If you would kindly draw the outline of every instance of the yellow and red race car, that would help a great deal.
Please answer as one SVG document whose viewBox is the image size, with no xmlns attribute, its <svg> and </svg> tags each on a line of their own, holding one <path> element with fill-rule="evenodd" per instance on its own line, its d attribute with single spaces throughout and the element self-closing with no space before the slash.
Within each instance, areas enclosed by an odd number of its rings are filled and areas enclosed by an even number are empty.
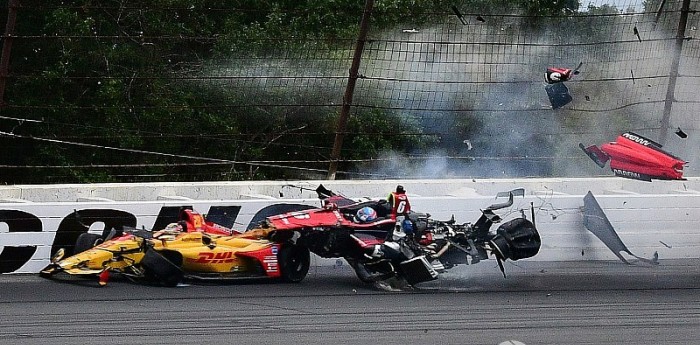
<svg viewBox="0 0 700 345">
<path fill-rule="evenodd" d="M 245 278 L 267 278 L 278 279 L 285 282 L 300 282 L 307 274 L 310 262 L 310 254 L 308 249 L 288 242 L 276 243 L 266 240 L 244 238 L 237 234 L 231 235 L 212 234 L 201 231 L 186 232 L 182 227 L 169 227 L 161 231 L 132 230 L 107 240 L 96 246 L 68 257 L 64 257 L 64 250 L 59 250 L 53 258 L 51 263 L 39 273 L 42 277 L 51 278 L 64 274 L 93 277 L 99 278 L 100 285 L 106 284 L 110 274 L 118 274 L 133 280 L 147 280 L 159 282 L 167 286 L 174 286 L 186 279 L 219 280 Z"/>
</svg>

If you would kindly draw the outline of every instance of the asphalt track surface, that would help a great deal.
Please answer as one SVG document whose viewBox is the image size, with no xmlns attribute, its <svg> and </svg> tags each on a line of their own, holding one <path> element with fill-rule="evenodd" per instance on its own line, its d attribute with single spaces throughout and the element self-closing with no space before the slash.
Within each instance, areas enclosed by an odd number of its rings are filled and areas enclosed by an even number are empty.
<svg viewBox="0 0 700 345">
<path fill-rule="evenodd" d="M 313 268 L 307 278 L 299 284 L 283 284 L 255 281 L 220 284 L 186 284 L 173 288 L 135 284 L 125 281 L 112 281 L 105 287 L 97 287 L 96 281 L 63 282 L 49 281 L 34 275 L 0 275 L 0 344 L 362 344 L 471 344 L 498 345 L 513 339 L 523 344 L 700 344 L 700 259 L 686 261 L 661 262 L 658 266 L 628 266 L 618 262 L 521 263 L 506 265 L 508 278 L 503 278 L 492 261 L 453 269 L 436 281 L 421 284 L 419 289 L 396 292 L 386 291 L 361 283 L 346 266 Z"/>
</svg>

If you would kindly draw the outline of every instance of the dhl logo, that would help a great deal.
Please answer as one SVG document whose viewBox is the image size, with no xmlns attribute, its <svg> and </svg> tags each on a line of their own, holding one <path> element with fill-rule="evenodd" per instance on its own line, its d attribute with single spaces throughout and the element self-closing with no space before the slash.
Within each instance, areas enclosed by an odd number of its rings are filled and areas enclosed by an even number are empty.
<svg viewBox="0 0 700 345">
<path fill-rule="evenodd" d="M 212 264 L 223 263 L 230 263 L 234 261 L 233 252 L 223 252 L 219 253 L 203 252 L 199 252 L 197 260 L 191 260 L 195 263 L 207 264 L 214 263 Z"/>
</svg>

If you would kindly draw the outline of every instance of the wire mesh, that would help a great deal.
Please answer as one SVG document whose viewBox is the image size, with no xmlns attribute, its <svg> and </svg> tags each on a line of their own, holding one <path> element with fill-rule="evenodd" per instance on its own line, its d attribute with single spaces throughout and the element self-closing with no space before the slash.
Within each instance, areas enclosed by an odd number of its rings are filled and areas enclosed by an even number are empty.
<svg viewBox="0 0 700 345">
<path fill-rule="evenodd" d="M 665 148 L 689 161 L 698 161 L 699 123 L 700 46 L 695 38 L 699 22 L 698 3 L 692 1 L 681 52 L 675 55 L 682 1 L 626 1 L 582 3 L 577 13 L 565 16 L 531 15 L 519 9 L 460 5 L 461 19 L 449 8 L 426 14 L 427 23 L 404 19 L 402 24 L 372 27 L 363 55 L 351 111 L 351 122 L 342 154 L 342 177 L 455 177 L 576 176 L 602 174 L 578 148 L 578 143 L 598 144 L 630 130 L 654 139 L 681 128 L 689 135 L 686 140 L 669 134 Z M 33 142 L 30 137 L 42 135 L 67 142 L 62 150 L 76 150 L 81 157 L 93 151 L 124 147 L 146 151 L 154 145 L 182 159 L 158 160 L 148 154 L 110 154 L 114 162 L 72 162 L 62 166 L 74 170 L 101 170 L 95 177 L 122 181 L 324 177 L 355 44 L 356 29 L 337 35 L 259 37 L 226 31 L 168 35 L 164 29 L 131 33 L 94 25 L 82 35 L 37 30 L 27 25 L 43 13 L 68 13 L 80 23 L 91 9 L 25 2 L 19 10 L 0 130 L 7 135 L 2 144 L 17 156 L 50 144 Z M 573 101 L 555 110 L 545 91 L 544 72 L 549 67 L 577 68 L 581 71 L 566 83 Z M 93 4 L 93 11 L 144 16 L 122 19 L 135 21 L 148 16 L 181 16 L 184 25 L 192 8 L 120 7 L 117 2 Z M 43 69 L 64 51 L 42 51 L 43 47 L 77 50 L 95 62 L 92 69 L 71 69 L 70 61 L 63 61 L 66 73 Z M 25 181 L 26 171 L 42 166 L 37 161 L 19 159 L 0 166 L 7 181 Z M 137 71 L 104 47 L 130 46 L 142 60 Z M 180 171 L 178 166 L 198 154 L 223 167 Z M 255 13 L 252 9 L 211 6 L 207 15 L 212 18 Z M 667 92 L 675 56 L 680 58 L 674 96 L 669 101 Z M 123 99 L 112 103 L 100 91 L 108 87 L 124 87 Z M 84 177 L 56 172 L 56 176 L 44 174 L 29 182 L 70 180 Z M 42 88 L 40 80 L 58 81 L 65 89 Z M 201 129 L 185 132 L 174 123 L 186 121 Z M 668 101 L 673 102 L 667 127 L 661 121 Z M 255 174 L 261 161 L 271 162 L 266 174 Z M 92 143 L 93 149 L 75 149 L 70 143 Z M 70 127 L 85 134 L 74 138 L 66 134 Z M 310 13 L 281 13 L 286 18 L 306 16 Z M 698 168 L 690 164 L 685 174 L 697 174 Z M 131 114 L 129 124 L 114 114 Z M 360 12 L 339 13 L 359 20 Z M 42 168 L 60 170 L 59 161 Z M 143 120 L 149 115 L 160 119 L 154 123 Z M 228 44 L 233 34 L 237 44 Z M 391 119 L 373 122 L 379 116 Z M 382 142 L 372 146 L 363 141 Z M 39 87 L 29 92 L 24 86 Z"/>
</svg>

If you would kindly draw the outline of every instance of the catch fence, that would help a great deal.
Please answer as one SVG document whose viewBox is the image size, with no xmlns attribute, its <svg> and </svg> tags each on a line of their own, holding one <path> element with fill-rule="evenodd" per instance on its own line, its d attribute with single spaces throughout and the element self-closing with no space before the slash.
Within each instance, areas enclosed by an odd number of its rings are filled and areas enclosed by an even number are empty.
<svg viewBox="0 0 700 345">
<path fill-rule="evenodd" d="M 589 6 L 568 15 L 531 15 L 513 8 L 454 6 L 419 14 L 420 21 L 406 18 L 393 25 L 380 25 L 382 11 L 373 12 L 359 65 L 359 69 L 339 159 L 339 178 L 582 176 L 605 174 L 578 149 L 578 143 L 597 144 L 611 140 L 628 130 L 661 142 L 668 150 L 690 162 L 699 161 L 700 57 L 698 1 L 673 1 L 619 2 L 614 6 Z M 328 170 L 357 37 L 356 27 L 329 37 L 303 35 L 256 36 L 251 26 L 237 34 L 224 26 L 211 26 L 222 30 L 172 36 L 164 28 L 155 35 L 89 25 L 85 34 L 61 33 L 48 34 L 29 25 L 44 14 L 66 14 L 66 20 L 86 21 L 95 13 L 126 22 L 128 16 L 157 17 L 180 16 L 186 26 L 189 10 L 214 18 L 256 12 L 246 8 L 116 8 L 111 2 L 91 8 L 48 6 L 43 3 L 12 0 L 7 12 L 16 11 L 16 22 L 2 43 L 12 42 L 12 52 L 7 52 L 3 104 L 0 115 L 3 146 L 17 157 L 49 146 L 89 154 L 96 150 L 100 159 L 46 164 L 18 158 L 0 163 L 5 182 L 70 182 L 81 178 L 113 181 L 210 180 L 252 178 L 325 178 Z M 548 67 L 577 68 L 579 73 L 564 83 L 572 100 L 565 104 L 552 104 L 543 75 Z M 84 49 L 73 54 L 90 54 L 91 47 L 101 52 L 92 68 L 73 68 L 67 59 L 62 74 L 52 59 L 70 55 L 60 49 Z M 104 52 L 106 47 L 127 46 L 143 58 L 135 69 Z M 277 8 L 279 18 L 312 18 L 310 13 L 287 13 Z M 336 14 L 361 21 L 355 6 L 352 12 Z M 61 81 L 48 88 L 40 87 L 42 79 Z M 691 163 L 685 174 L 696 175 L 699 169 Z M 104 90 L 111 87 L 120 89 L 112 95 Z M 55 90 L 57 84 L 71 90 Z"/>
</svg>

